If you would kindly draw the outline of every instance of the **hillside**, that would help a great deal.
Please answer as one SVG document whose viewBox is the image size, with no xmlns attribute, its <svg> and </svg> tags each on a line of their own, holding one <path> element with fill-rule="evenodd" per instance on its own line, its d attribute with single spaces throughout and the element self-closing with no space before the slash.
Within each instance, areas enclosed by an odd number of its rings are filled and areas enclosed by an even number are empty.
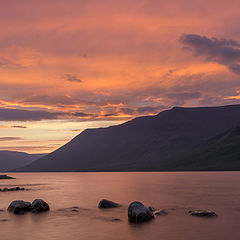
<svg viewBox="0 0 240 240">
<path fill-rule="evenodd" d="M 88 129 L 84 131 L 62 147 L 25 167 L 18 169 L 20 171 L 136 171 L 159 170 L 172 170 L 179 169 L 183 170 L 175 161 L 180 156 L 202 144 L 209 139 L 221 134 L 228 129 L 233 128 L 240 125 L 240 105 L 231 105 L 227 106 L 192 108 L 186 108 L 176 107 L 166 111 L 161 112 L 157 115 L 136 118 L 123 124 L 106 128 Z"/>
<path fill-rule="evenodd" d="M 35 160 L 36 160 L 44 156 L 44 154 L 28 154 L 24 152 L 10 151 L 0 151 L 0 171 L 7 171 L 24 166 L 25 165 L 29 164 Z"/>
<path fill-rule="evenodd" d="M 237 126 L 228 130 L 223 133 L 218 135 L 211 139 L 180 156 L 174 158 L 175 166 L 175 170 L 236 170 L 240 170 L 240 126 Z"/>
</svg>

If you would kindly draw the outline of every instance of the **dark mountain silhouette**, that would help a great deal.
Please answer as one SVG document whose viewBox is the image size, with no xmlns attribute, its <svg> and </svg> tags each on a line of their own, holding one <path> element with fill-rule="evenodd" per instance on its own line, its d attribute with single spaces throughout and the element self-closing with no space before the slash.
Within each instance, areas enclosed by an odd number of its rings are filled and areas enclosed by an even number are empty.
<svg viewBox="0 0 240 240">
<path fill-rule="evenodd" d="M 238 126 L 228 130 L 222 134 L 219 135 L 192 149 L 192 150 L 185 153 L 180 156 L 174 158 L 174 164 L 175 162 L 174 169 L 177 170 L 240 170 L 240 126 Z"/>
<path fill-rule="evenodd" d="M 185 108 L 177 107 L 161 112 L 157 115 L 136 118 L 123 124 L 105 128 L 89 129 L 84 131 L 62 147 L 25 167 L 18 170 L 20 171 L 139 171 L 162 170 L 185 170 L 177 163 L 182 161 L 182 166 L 185 166 L 181 156 L 206 143 L 209 139 L 222 133 L 228 129 L 240 126 L 240 105 L 228 105 L 230 106 L 190 108 Z M 203 166 L 199 166 L 194 169 L 203 169 Z"/>
<path fill-rule="evenodd" d="M 23 166 L 29 164 L 35 160 L 36 160 L 44 156 L 44 154 L 28 154 L 24 152 L 12 151 L 0 151 L 0 171 L 8 171 L 12 169 L 18 168 Z"/>
</svg>

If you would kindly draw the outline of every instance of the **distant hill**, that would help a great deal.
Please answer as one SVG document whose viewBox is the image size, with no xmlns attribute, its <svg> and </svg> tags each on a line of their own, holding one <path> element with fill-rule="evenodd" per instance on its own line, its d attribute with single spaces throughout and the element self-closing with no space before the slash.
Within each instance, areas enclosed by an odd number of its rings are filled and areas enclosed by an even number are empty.
<svg viewBox="0 0 240 240">
<path fill-rule="evenodd" d="M 196 160 L 196 166 L 192 157 L 189 161 L 190 155 L 195 156 L 198 147 L 201 155 L 207 141 L 216 136 L 216 140 L 211 140 L 212 146 L 218 146 L 220 140 L 218 135 L 223 133 L 240 125 L 240 105 L 228 105 L 230 106 L 190 108 L 185 108 L 177 107 L 161 112 L 157 115 L 136 118 L 123 124 L 105 128 L 89 129 L 84 131 L 69 142 L 55 151 L 32 163 L 17 170 L 22 171 L 137 171 L 172 170 L 197 170 L 208 169 L 214 170 L 217 165 L 212 162 L 208 164 L 208 160 Z M 212 155 L 214 159 L 218 159 L 221 154 L 217 149 Z M 238 164 L 232 163 L 231 167 L 235 170 L 240 169 Z M 220 165 L 223 170 L 227 156 Z M 228 159 L 227 166 L 232 159 Z M 210 146 L 209 151 L 213 149 Z M 184 158 L 186 155 L 186 163 Z"/>
<path fill-rule="evenodd" d="M 36 160 L 44 156 L 44 154 L 28 154 L 24 152 L 10 151 L 0 151 L 0 171 L 9 171 L 9 170 L 17 168 L 22 167 L 25 165 L 29 164 L 35 160 Z"/>
</svg>

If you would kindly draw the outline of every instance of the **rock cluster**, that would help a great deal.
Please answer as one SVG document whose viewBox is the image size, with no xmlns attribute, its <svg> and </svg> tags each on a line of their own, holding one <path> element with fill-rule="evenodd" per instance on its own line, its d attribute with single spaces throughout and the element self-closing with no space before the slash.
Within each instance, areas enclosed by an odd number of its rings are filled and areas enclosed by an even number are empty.
<svg viewBox="0 0 240 240">
<path fill-rule="evenodd" d="M 11 203 L 8 208 L 8 211 L 11 212 L 15 214 L 23 214 L 27 212 L 35 213 L 46 212 L 44 211 L 49 211 L 50 209 L 49 205 L 43 200 L 41 199 L 35 199 L 32 203 L 21 200 L 16 200 L 12 202 Z"/>
<path fill-rule="evenodd" d="M 25 188 L 15 187 L 13 188 L 8 188 L 0 189 L 0 193 L 2 191 L 3 192 L 12 191 L 16 191 L 25 190 Z"/>
</svg>

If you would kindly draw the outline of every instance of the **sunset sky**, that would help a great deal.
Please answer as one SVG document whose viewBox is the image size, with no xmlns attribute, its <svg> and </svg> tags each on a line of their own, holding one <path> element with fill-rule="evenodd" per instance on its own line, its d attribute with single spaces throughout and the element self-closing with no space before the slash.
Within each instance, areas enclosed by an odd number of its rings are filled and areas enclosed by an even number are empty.
<svg viewBox="0 0 240 240">
<path fill-rule="evenodd" d="M 26 0 L 8 0 L 0 2 L 0 150 L 25 151 L 31 153 L 47 153 L 59 147 L 86 128 L 93 127 L 101 127 L 117 124 L 140 115 L 152 115 L 175 106 L 204 106 L 223 105 L 240 103 L 240 33 L 239 29 L 240 19 L 240 1 L 231 1 L 175 0 L 171 1 L 151 0 L 45 0 L 38 1 Z"/>
</svg>

